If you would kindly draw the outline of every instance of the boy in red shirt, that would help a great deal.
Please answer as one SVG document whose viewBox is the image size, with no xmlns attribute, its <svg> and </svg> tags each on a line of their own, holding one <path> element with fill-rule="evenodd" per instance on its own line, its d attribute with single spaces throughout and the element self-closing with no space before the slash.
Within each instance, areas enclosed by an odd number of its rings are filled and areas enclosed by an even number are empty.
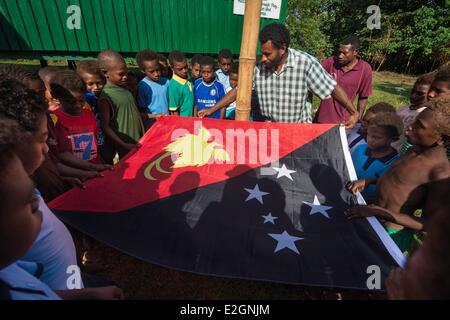
<svg viewBox="0 0 450 320">
<path fill-rule="evenodd" d="M 60 159 L 70 162 L 73 160 L 73 156 L 82 161 L 88 161 L 94 164 L 100 164 L 100 160 L 98 155 L 97 140 L 98 130 L 93 112 L 83 108 L 85 101 L 85 90 L 83 80 L 73 71 L 67 70 L 56 73 L 50 83 L 52 96 L 61 102 L 60 108 L 54 111 L 55 117 L 53 117 L 54 121 L 57 144 Z"/>
</svg>

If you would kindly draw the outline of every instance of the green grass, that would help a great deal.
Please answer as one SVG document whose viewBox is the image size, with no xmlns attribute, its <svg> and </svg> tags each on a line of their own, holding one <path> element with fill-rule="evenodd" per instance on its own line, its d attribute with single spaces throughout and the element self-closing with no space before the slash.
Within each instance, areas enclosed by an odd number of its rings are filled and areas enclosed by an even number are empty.
<svg viewBox="0 0 450 320">
<path fill-rule="evenodd" d="M 369 98 L 368 107 L 369 107 L 379 102 L 385 102 L 390 104 L 397 108 L 409 104 L 409 97 L 411 89 L 415 81 L 416 77 L 412 76 L 399 74 L 391 72 L 373 72 L 373 95 Z M 313 102 L 313 110 L 316 111 L 320 103 L 319 99 L 315 98 Z M 356 108 L 357 99 L 354 103 Z"/>
</svg>

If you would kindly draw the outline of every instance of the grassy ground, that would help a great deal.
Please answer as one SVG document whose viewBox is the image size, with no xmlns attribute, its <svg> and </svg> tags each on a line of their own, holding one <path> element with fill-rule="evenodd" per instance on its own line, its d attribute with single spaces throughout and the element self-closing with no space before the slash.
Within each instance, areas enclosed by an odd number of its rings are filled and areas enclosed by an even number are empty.
<svg viewBox="0 0 450 320">
<path fill-rule="evenodd" d="M 409 103 L 409 97 L 410 91 L 417 77 L 389 72 L 373 72 L 373 95 L 369 99 L 368 107 L 379 102 L 388 102 L 396 108 L 398 108 Z M 317 110 L 320 102 L 316 97 L 313 104 L 313 109 Z"/>
</svg>

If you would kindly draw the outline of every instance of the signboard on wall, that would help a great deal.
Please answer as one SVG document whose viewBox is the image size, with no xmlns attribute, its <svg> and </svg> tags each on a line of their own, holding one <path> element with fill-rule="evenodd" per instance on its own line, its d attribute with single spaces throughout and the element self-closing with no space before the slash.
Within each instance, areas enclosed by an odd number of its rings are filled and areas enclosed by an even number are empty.
<svg viewBox="0 0 450 320">
<path fill-rule="evenodd" d="M 261 17 L 264 18 L 274 19 L 278 19 L 280 18 L 280 14 L 282 2 L 282 0 L 263 0 L 262 6 Z M 234 0 L 234 4 L 233 13 L 239 15 L 244 15 L 245 7 L 245 0 Z"/>
</svg>

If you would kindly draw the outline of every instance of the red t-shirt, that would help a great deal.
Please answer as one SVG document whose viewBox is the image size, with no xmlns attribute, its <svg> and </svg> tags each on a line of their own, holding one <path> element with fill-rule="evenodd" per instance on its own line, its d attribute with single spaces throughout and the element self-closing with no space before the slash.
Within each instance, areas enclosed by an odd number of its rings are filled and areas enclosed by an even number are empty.
<svg viewBox="0 0 450 320">
<path fill-rule="evenodd" d="M 96 163 L 100 162 L 97 149 L 97 139 L 98 131 L 94 114 L 89 110 L 84 109 L 82 116 L 72 116 L 65 113 L 60 109 L 54 111 L 56 118 L 54 119 L 55 125 L 54 124 L 57 143 L 59 153 L 70 152 L 80 159 Z"/>
<path fill-rule="evenodd" d="M 351 101 L 354 102 L 356 97 L 362 98 L 366 98 L 372 95 L 372 70 L 370 65 L 361 59 L 358 62 L 351 70 L 344 72 L 333 55 L 320 63 L 326 71 L 336 80 L 338 85 L 342 87 Z M 319 123 L 339 123 L 347 119 L 350 115 L 346 108 L 333 98 L 329 97 L 330 98 L 322 100 L 319 109 L 314 120 Z"/>
</svg>

